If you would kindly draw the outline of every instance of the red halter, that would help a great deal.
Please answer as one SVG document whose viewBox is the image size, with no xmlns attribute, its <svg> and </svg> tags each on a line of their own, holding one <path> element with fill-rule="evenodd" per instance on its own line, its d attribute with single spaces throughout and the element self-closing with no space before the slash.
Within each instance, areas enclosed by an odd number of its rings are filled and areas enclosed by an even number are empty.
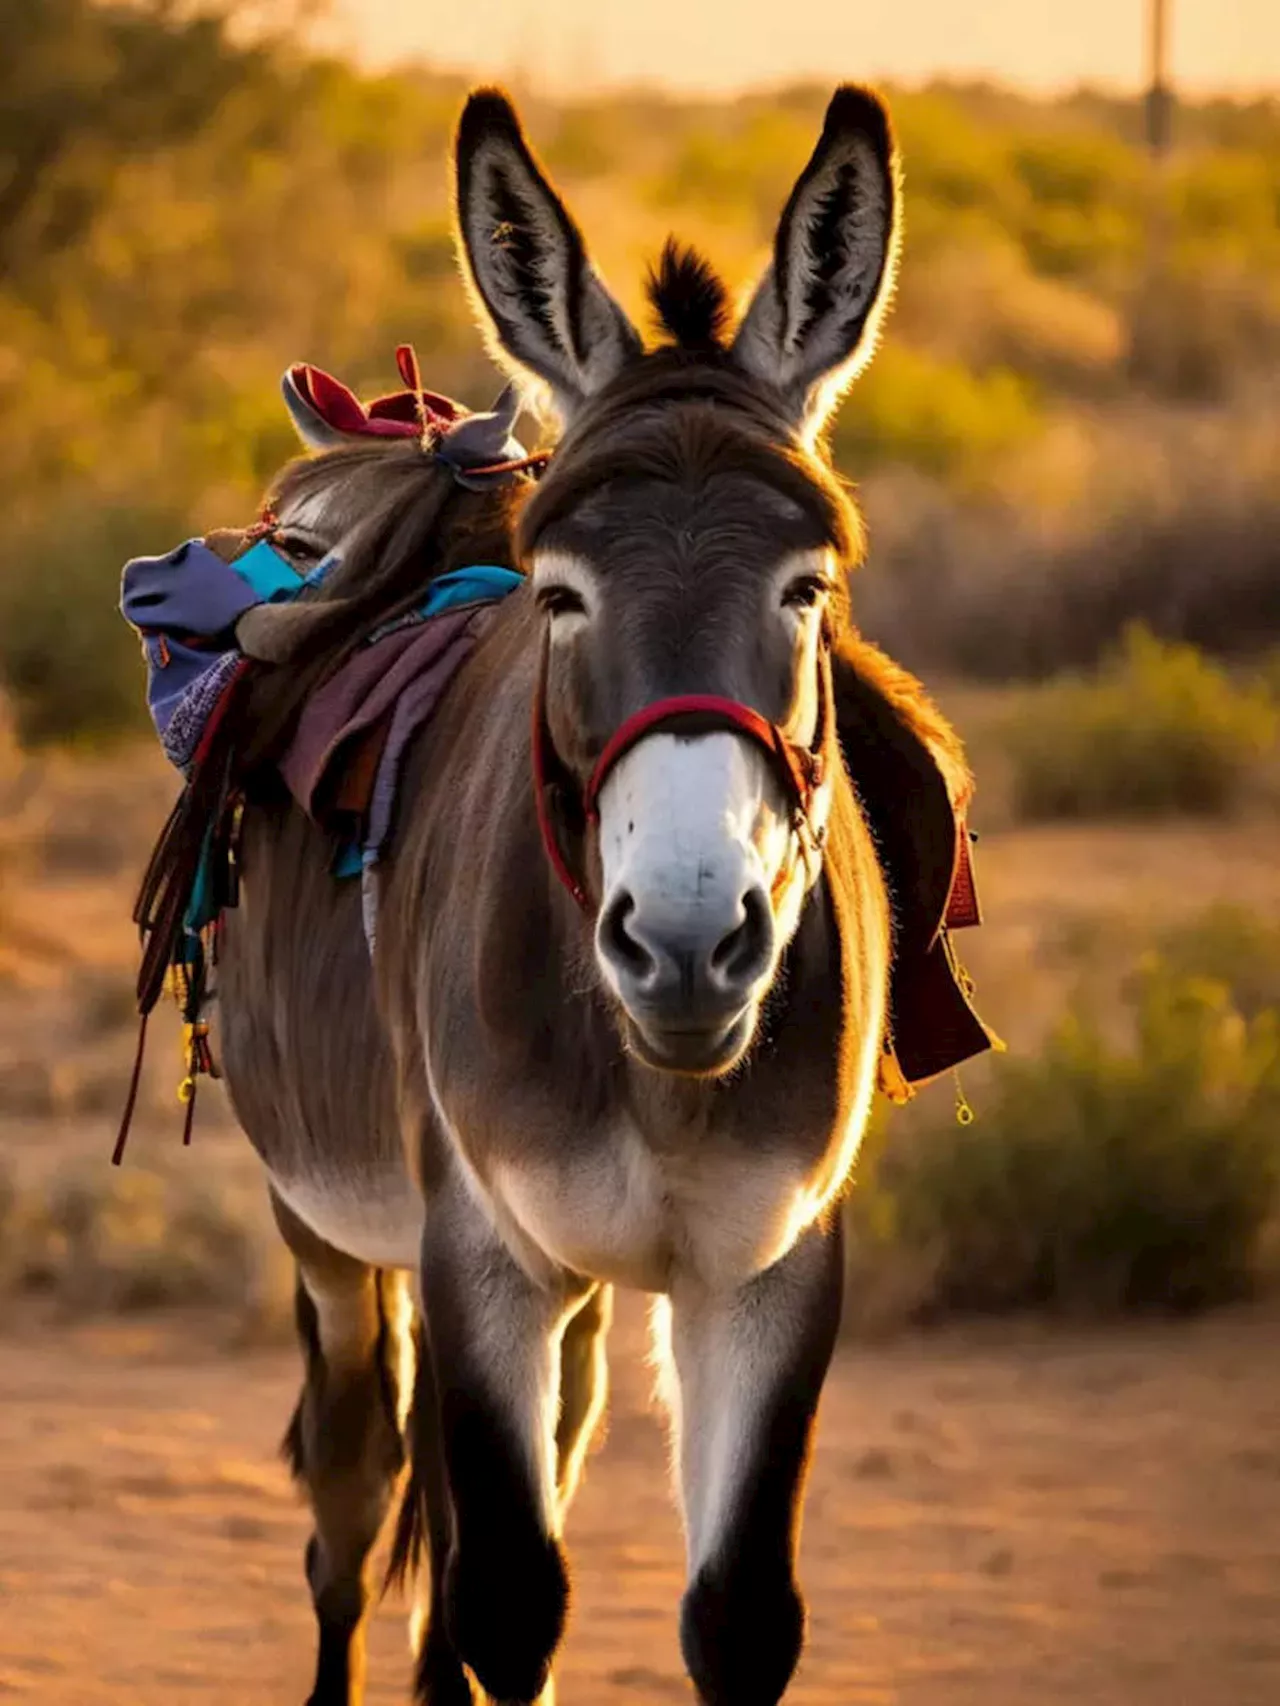
<svg viewBox="0 0 1280 1706">
<path fill-rule="evenodd" d="M 544 711 L 549 642 L 545 641 L 533 703 L 533 767 L 538 824 L 548 859 L 559 880 L 586 913 L 593 909 L 582 880 L 574 874 L 560 840 L 553 811 L 556 793 L 574 794 L 584 823 L 598 824 L 598 800 L 606 780 L 623 756 L 655 730 L 703 733 L 719 729 L 745 736 L 763 750 L 784 787 L 802 843 L 813 849 L 822 845 L 823 832 L 814 830 L 811 819 L 814 799 L 824 780 L 831 710 L 825 663 L 820 672 L 821 701 L 814 747 L 792 741 L 779 726 L 741 702 L 709 694 L 674 695 L 651 703 L 627 718 L 609 738 L 582 792 L 555 752 Z"/>
</svg>

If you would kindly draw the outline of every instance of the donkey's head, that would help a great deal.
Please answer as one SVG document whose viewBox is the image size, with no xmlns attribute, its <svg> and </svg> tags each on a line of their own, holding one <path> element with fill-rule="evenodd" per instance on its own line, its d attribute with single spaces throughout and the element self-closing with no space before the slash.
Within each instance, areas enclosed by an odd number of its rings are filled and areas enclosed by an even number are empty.
<svg viewBox="0 0 1280 1706">
<path fill-rule="evenodd" d="M 547 393 L 568 429 L 551 469 L 523 513 L 518 543 L 544 620 L 539 736 L 572 804 L 562 829 L 570 882 L 595 917 L 595 956 L 635 1051 L 652 1065 L 710 1075 L 729 1071 L 752 1042 L 761 1006 L 821 869 L 824 832 L 840 770 L 831 709 L 829 644 L 842 618 L 846 571 L 860 550 L 857 517 L 816 443 L 842 387 L 869 357 L 892 281 L 897 245 L 897 172 L 886 113 L 874 95 L 843 87 L 831 102 L 822 135 L 783 212 L 772 262 L 735 330 L 724 285 L 700 258 L 669 245 L 649 288 L 663 340 L 650 351 L 592 267 L 577 227 L 535 160 L 505 97 L 486 91 L 469 100 L 457 139 L 457 214 L 467 270 L 498 359 Z"/>
</svg>

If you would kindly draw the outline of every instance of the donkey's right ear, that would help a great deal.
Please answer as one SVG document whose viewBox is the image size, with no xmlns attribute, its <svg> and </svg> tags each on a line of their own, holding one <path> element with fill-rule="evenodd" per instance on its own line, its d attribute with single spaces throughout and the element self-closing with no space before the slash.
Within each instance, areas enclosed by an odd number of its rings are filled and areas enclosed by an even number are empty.
<svg viewBox="0 0 1280 1706">
<path fill-rule="evenodd" d="M 456 213 L 466 269 L 488 328 L 490 348 L 501 364 L 541 380 L 565 422 L 643 348 L 639 335 L 591 266 L 580 231 L 534 159 L 509 99 L 497 90 L 473 92 L 461 116 L 456 145 Z"/>
</svg>

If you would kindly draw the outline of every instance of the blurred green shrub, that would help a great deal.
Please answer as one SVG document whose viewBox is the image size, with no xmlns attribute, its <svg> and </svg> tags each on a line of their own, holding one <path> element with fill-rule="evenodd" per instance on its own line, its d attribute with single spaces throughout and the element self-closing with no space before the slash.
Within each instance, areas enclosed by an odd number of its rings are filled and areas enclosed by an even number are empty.
<svg viewBox="0 0 1280 1706">
<path fill-rule="evenodd" d="M 1033 382 L 1044 396 L 1060 393 L 1096 395 L 1113 389 L 1122 372 L 1126 329 L 1121 315 L 1101 297 L 1074 284 L 1035 273 L 1015 239 L 995 228 L 963 235 L 955 228 L 932 244 L 925 264 L 905 265 L 894 308 L 885 356 L 903 342 L 960 361 L 977 372 L 1006 368 Z"/>
<path fill-rule="evenodd" d="M 1237 803 L 1262 758 L 1273 749 L 1280 726 L 1280 713 L 1270 695 L 1254 685 L 1241 685 L 1192 646 L 1161 642 L 1140 626 L 1129 628 L 1122 646 L 1091 678 L 1064 678 L 1028 692 L 1006 724 L 1005 739 L 1013 766 L 1015 809 L 1028 818 L 1123 817 L 1223 813 Z"/>
<path fill-rule="evenodd" d="M 1029 441 L 1039 430 L 1040 418 L 1031 388 L 1025 380 L 1006 367 L 975 371 L 962 364 L 892 340 L 884 347 L 848 397 L 834 430 L 833 449 L 840 464 L 861 473 L 883 464 L 902 463 L 941 477 L 967 481 L 980 474 L 995 459 Z"/>
<path fill-rule="evenodd" d="M 1273 459 L 1248 482 L 1234 481 L 1255 391 L 1266 409 L 1280 356 L 1280 227 L 1275 219 L 1280 132 L 1274 101 L 1187 103 L 1178 110 L 1178 147 L 1163 175 L 1161 284 L 1150 284 L 1155 183 L 1142 147 L 1140 105 L 1091 93 L 1045 102 L 985 85 L 888 91 L 904 157 L 907 238 L 900 298 L 883 351 L 851 395 L 835 437 L 845 470 L 906 495 L 872 541 L 898 541 L 862 583 L 868 629 L 918 665 L 1010 678 L 1091 665 L 1128 618 L 1213 649 L 1253 650 L 1280 632 L 1275 595 L 1280 534 Z M 67 489 L 153 494 L 211 526 L 247 518 L 268 475 L 295 447 L 276 389 L 285 362 L 314 359 L 370 395 L 394 384 L 390 350 L 412 338 L 432 386 L 481 405 L 497 391 L 451 253 L 445 159 L 465 82 L 421 68 L 380 74 L 309 51 L 296 7 L 272 8 L 271 31 L 243 31 L 233 2 L 0 0 L 0 420 L 0 500 L 16 533 L 0 582 L 6 611 L 21 566 L 65 577 L 59 535 L 95 525 L 71 512 Z M 671 225 L 722 259 L 734 286 L 763 255 L 795 176 L 810 152 L 829 91 L 817 83 L 724 101 L 617 92 L 530 109 L 531 128 L 582 200 L 591 247 L 626 294 Z M 0 674 L 22 684 L 29 739 L 50 739 L 126 716 L 99 680 L 86 718 L 61 690 L 41 701 L 52 644 L 39 636 L 40 587 L 20 610 L 22 636 Z M 1086 478 L 1080 444 L 1102 444 L 1097 463 L 1118 464 L 1178 421 L 1162 486 L 1112 489 L 1101 466 Z M 1123 392 L 1145 392 L 1144 419 Z"/>
<path fill-rule="evenodd" d="M 616 172 L 620 166 L 618 142 L 608 126 L 600 122 L 600 115 L 589 107 L 568 106 L 561 111 L 557 127 L 545 150 L 547 164 L 553 172 L 581 180 L 601 177 Z M 450 243 L 450 257 L 452 262 L 452 243 Z"/>
<path fill-rule="evenodd" d="M 8 559 L 0 570 L 0 684 L 12 702 L 18 739 L 27 748 L 58 742 L 96 742 L 146 726 L 144 679 L 137 642 L 118 611 L 120 569 L 129 556 L 167 549 L 181 540 L 185 531 L 180 517 L 159 508 L 100 506 L 87 502 L 66 501 L 50 512 L 44 524 L 10 540 Z"/>
<path fill-rule="evenodd" d="M 1191 920 L 1171 926 L 1161 934 L 1157 947 L 1161 958 L 1176 975 L 1211 980 L 1229 988 L 1234 1006 L 1250 1021 L 1270 1008 L 1280 1012 L 1280 921 L 1264 920 L 1245 907 L 1222 902 Z"/>
<path fill-rule="evenodd" d="M 696 123 L 681 136 L 668 163 L 648 184 L 648 201 L 662 211 L 677 209 L 710 221 L 746 224 L 757 243 L 770 237 L 794 177 L 812 144 L 812 117 L 789 110 L 785 103 L 754 103 L 728 109 L 714 115 L 712 124 Z"/>
<path fill-rule="evenodd" d="M 1185 264 L 1147 279 L 1135 294 L 1129 313 L 1128 365 L 1131 378 L 1149 391 L 1189 403 L 1227 400 L 1240 385 L 1275 362 L 1280 353 L 1280 294 L 1269 277 L 1250 273 L 1243 265 L 1226 264 L 1218 253 L 1199 265 Z"/>
<path fill-rule="evenodd" d="M 1259 1284 L 1265 1233 L 1276 1212 L 1280 1170 L 1280 1015 L 1271 1007 L 1247 1019 L 1235 1007 L 1226 984 L 1186 975 L 1153 956 L 1130 988 L 1131 1040 L 1111 1043 L 1083 1012 L 1067 1018 L 1036 1058 L 1003 1060 L 991 1077 L 974 1125 L 919 1125 L 898 1137 L 888 1121 L 862 1171 L 849 1204 L 853 1301 L 897 1272 L 895 1302 L 902 1313 L 924 1319 L 955 1311 L 1193 1309 L 1247 1295 Z"/>
<path fill-rule="evenodd" d="M 1139 257 L 1144 244 L 1140 191 L 1144 166 L 1138 152 L 1100 131 L 1070 131 L 1024 135 L 1013 144 L 1011 167 L 1026 196 L 1020 232 L 1029 257 L 1036 269 L 1053 276 L 1104 281 Z"/>
<path fill-rule="evenodd" d="M 1280 703 L 1280 648 L 1274 648 L 1267 652 L 1259 662 L 1256 673 L 1259 683 Z"/>
<path fill-rule="evenodd" d="M 1247 460 L 1259 429 L 1238 427 L 1217 440 L 1211 480 L 1204 465 L 1178 447 L 1167 452 L 1158 489 L 1123 490 L 1115 502 L 1091 505 L 1092 474 L 1072 509 L 1070 531 L 1041 524 L 1036 514 L 1007 501 L 966 502 L 933 481 L 882 476 L 863 491 L 870 525 L 871 559 L 856 583 L 857 616 L 869 635 L 919 671 L 941 670 L 993 681 L 1028 680 L 1097 665 L 1133 621 L 1162 636 L 1226 656 L 1256 656 L 1280 636 L 1280 493 L 1260 456 L 1256 468 Z M 1124 434 L 1116 421 L 1096 453 L 1114 462 L 1124 455 Z M 1133 434 L 1149 432 L 1152 422 L 1130 423 Z M 1238 464 L 1228 472 L 1221 460 L 1234 450 Z M 1269 666 L 1280 699 L 1280 668 Z"/>
</svg>

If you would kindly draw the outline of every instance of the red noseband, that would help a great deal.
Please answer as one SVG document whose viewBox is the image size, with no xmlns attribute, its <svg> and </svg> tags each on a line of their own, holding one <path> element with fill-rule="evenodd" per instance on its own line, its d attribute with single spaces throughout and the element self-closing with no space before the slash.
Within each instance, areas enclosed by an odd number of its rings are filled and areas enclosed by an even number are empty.
<svg viewBox="0 0 1280 1706">
<path fill-rule="evenodd" d="M 671 731 L 677 728 L 687 734 L 711 732 L 718 729 L 746 736 L 765 751 L 782 779 L 792 805 L 808 816 L 814 794 L 821 783 L 824 764 L 821 748 L 811 749 L 790 741 L 779 727 L 742 702 L 711 695 L 676 695 L 655 702 L 634 713 L 615 732 L 602 753 L 589 780 L 583 802 L 589 822 L 598 822 L 598 799 L 605 782 L 622 757 L 644 737 L 658 730 Z"/>
<path fill-rule="evenodd" d="M 582 823 L 598 823 L 598 798 L 612 770 L 634 746 L 653 732 L 677 732 L 689 735 L 721 730 L 744 736 L 764 751 L 784 787 L 799 834 L 811 848 L 821 846 L 822 834 L 812 829 L 812 807 L 826 770 L 825 747 L 829 735 L 830 699 L 825 668 L 820 672 L 821 704 L 815 745 L 811 748 L 791 740 L 781 728 L 742 702 L 711 695 L 675 695 L 653 702 L 626 719 L 609 739 L 581 793 L 555 752 L 545 714 L 545 693 L 548 656 L 544 649 L 534 700 L 533 763 L 538 822 L 547 856 L 559 879 L 585 912 L 593 910 L 584 885 L 572 869 L 559 837 L 553 809 L 556 794 L 575 793 Z"/>
</svg>

